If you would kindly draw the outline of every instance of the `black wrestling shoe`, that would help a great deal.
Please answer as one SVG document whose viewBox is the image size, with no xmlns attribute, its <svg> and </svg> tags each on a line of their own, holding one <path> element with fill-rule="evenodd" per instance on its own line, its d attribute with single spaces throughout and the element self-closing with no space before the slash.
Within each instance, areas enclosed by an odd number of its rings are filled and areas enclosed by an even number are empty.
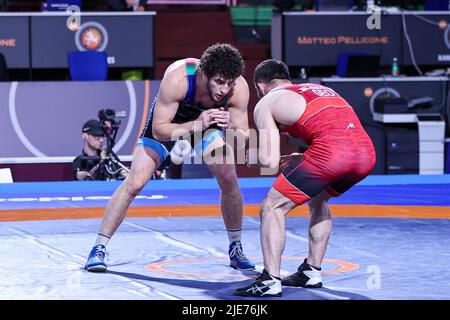
<svg viewBox="0 0 450 320">
<path fill-rule="evenodd" d="M 307 259 L 305 259 L 303 263 L 298 267 L 297 272 L 281 279 L 281 284 L 285 286 L 301 287 L 310 288 L 318 288 L 322 287 L 321 268 L 316 268 L 312 266 L 307 263 Z"/>
</svg>

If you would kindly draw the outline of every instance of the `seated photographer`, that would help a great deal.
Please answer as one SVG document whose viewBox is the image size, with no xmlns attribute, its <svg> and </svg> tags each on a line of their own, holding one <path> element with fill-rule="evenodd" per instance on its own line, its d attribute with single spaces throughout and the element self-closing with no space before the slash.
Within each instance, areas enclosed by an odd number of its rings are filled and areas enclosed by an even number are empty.
<svg viewBox="0 0 450 320">
<path fill-rule="evenodd" d="M 75 180 L 123 180 L 129 173 L 119 165 L 120 161 L 117 155 L 112 151 L 108 154 L 106 150 L 103 150 L 103 142 L 105 138 L 105 131 L 99 121 L 92 119 L 85 123 L 82 128 L 82 136 L 84 143 L 82 153 L 73 160 L 72 165 L 72 170 Z"/>
</svg>

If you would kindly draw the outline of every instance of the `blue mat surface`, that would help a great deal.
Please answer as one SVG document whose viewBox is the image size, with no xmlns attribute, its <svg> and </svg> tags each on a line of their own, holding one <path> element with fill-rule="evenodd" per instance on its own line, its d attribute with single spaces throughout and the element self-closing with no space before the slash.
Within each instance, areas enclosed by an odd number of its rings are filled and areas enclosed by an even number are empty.
<svg viewBox="0 0 450 320">
<path fill-rule="evenodd" d="M 237 271 L 228 267 L 228 241 L 221 217 L 192 217 L 188 218 L 132 218 L 126 219 L 108 245 L 108 258 L 109 272 L 101 274 L 88 273 L 82 269 L 101 223 L 98 219 L 14 222 L 0 223 L 1 255 L 0 270 L 0 299 L 103 299 L 214 300 L 243 299 L 232 295 L 234 289 L 252 281 L 255 271 Z M 450 298 L 450 254 L 449 219 L 335 218 L 333 231 L 323 265 L 324 289 L 284 288 L 281 299 L 296 300 L 365 300 L 370 299 L 441 300 Z M 308 252 L 307 235 L 308 220 L 304 217 L 288 217 L 286 223 L 287 230 L 286 244 L 281 267 L 283 276 L 294 272 Z M 243 249 L 257 265 L 257 270 L 263 269 L 259 236 L 259 219 L 255 217 L 244 217 Z M 343 263 L 353 266 L 352 270 L 336 272 Z M 148 267 L 159 263 L 165 264 L 155 271 Z"/>
<path fill-rule="evenodd" d="M 108 272 L 101 274 L 88 273 L 83 268 L 87 256 L 95 240 L 101 221 L 97 219 L 0 222 L 0 299 L 31 299 L 182 300 L 246 300 L 232 295 L 234 289 L 248 284 L 263 266 L 260 242 L 260 223 L 258 217 L 244 217 L 243 240 L 244 251 L 257 265 L 256 271 L 237 271 L 228 266 L 228 240 L 221 217 L 198 217 L 192 212 L 193 217 L 126 218 L 108 245 Z M 333 231 L 322 267 L 324 288 L 318 289 L 284 288 L 281 299 L 290 300 L 450 300 L 450 219 L 375 218 L 333 218 Z M 369 177 L 342 196 L 331 201 L 336 204 L 374 204 L 404 206 L 416 205 L 450 207 L 450 176 L 421 176 Z M 64 208 L 104 206 L 120 182 L 55 182 L 51 183 L 20 183 L 0 185 L 0 209 Z M 219 190 L 214 179 L 176 181 L 172 180 L 151 181 L 132 204 L 133 206 L 219 204 Z M 308 252 L 307 217 L 288 217 L 286 221 L 286 244 L 281 267 L 283 276 L 294 272 Z M 259 204 L 273 182 L 273 178 L 240 179 L 245 204 Z"/>
</svg>

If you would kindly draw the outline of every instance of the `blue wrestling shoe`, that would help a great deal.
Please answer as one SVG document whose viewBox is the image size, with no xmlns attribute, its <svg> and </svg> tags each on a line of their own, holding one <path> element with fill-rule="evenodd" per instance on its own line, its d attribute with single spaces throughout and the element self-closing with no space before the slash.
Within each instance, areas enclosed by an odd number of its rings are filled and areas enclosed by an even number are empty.
<svg viewBox="0 0 450 320">
<path fill-rule="evenodd" d="M 107 267 L 105 263 L 104 264 L 104 260 L 106 253 L 106 249 L 104 245 L 95 245 L 92 249 L 90 253 L 87 261 L 85 265 L 85 269 L 88 271 L 95 272 L 102 272 L 106 271 Z"/>
<path fill-rule="evenodd" d="M 247 258 L 244 254 L 242 249 L 242 245 L 240 241 L 235 241 L 230 244 L 229 248 L 230 266 L 231 267 L 235 269 L 247 270 L 251 270 L 255 268 L 255 265 L 247 259 Z"/>
</svg>

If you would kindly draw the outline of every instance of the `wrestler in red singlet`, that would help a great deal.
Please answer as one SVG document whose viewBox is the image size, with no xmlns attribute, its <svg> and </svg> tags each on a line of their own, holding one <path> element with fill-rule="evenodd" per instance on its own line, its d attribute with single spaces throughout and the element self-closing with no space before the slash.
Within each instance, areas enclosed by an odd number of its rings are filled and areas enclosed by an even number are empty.
<svg viewBox="0 0 450 320">
<path fill-rule="evenodd" d="M 338 196 L 366 177 L 374 167 L 376 158 L 372 142 L 362 126 L 357 116 L 348 102 L 330 88 L 321 85 L 309 84 L 289 85 L 274 90 L 289 90 L 301 95 L 306 101 L 306 110 L 297 122 L 290 126 L 280 129 L 294 137 L 300 138 L 309 145 L 301 160 L 292 162 L 282 173 L 274 184 L 274 188 L 294 202 L 299 205 L 312 198 L 325 189 L 331 196 Z"/>
</svg>

